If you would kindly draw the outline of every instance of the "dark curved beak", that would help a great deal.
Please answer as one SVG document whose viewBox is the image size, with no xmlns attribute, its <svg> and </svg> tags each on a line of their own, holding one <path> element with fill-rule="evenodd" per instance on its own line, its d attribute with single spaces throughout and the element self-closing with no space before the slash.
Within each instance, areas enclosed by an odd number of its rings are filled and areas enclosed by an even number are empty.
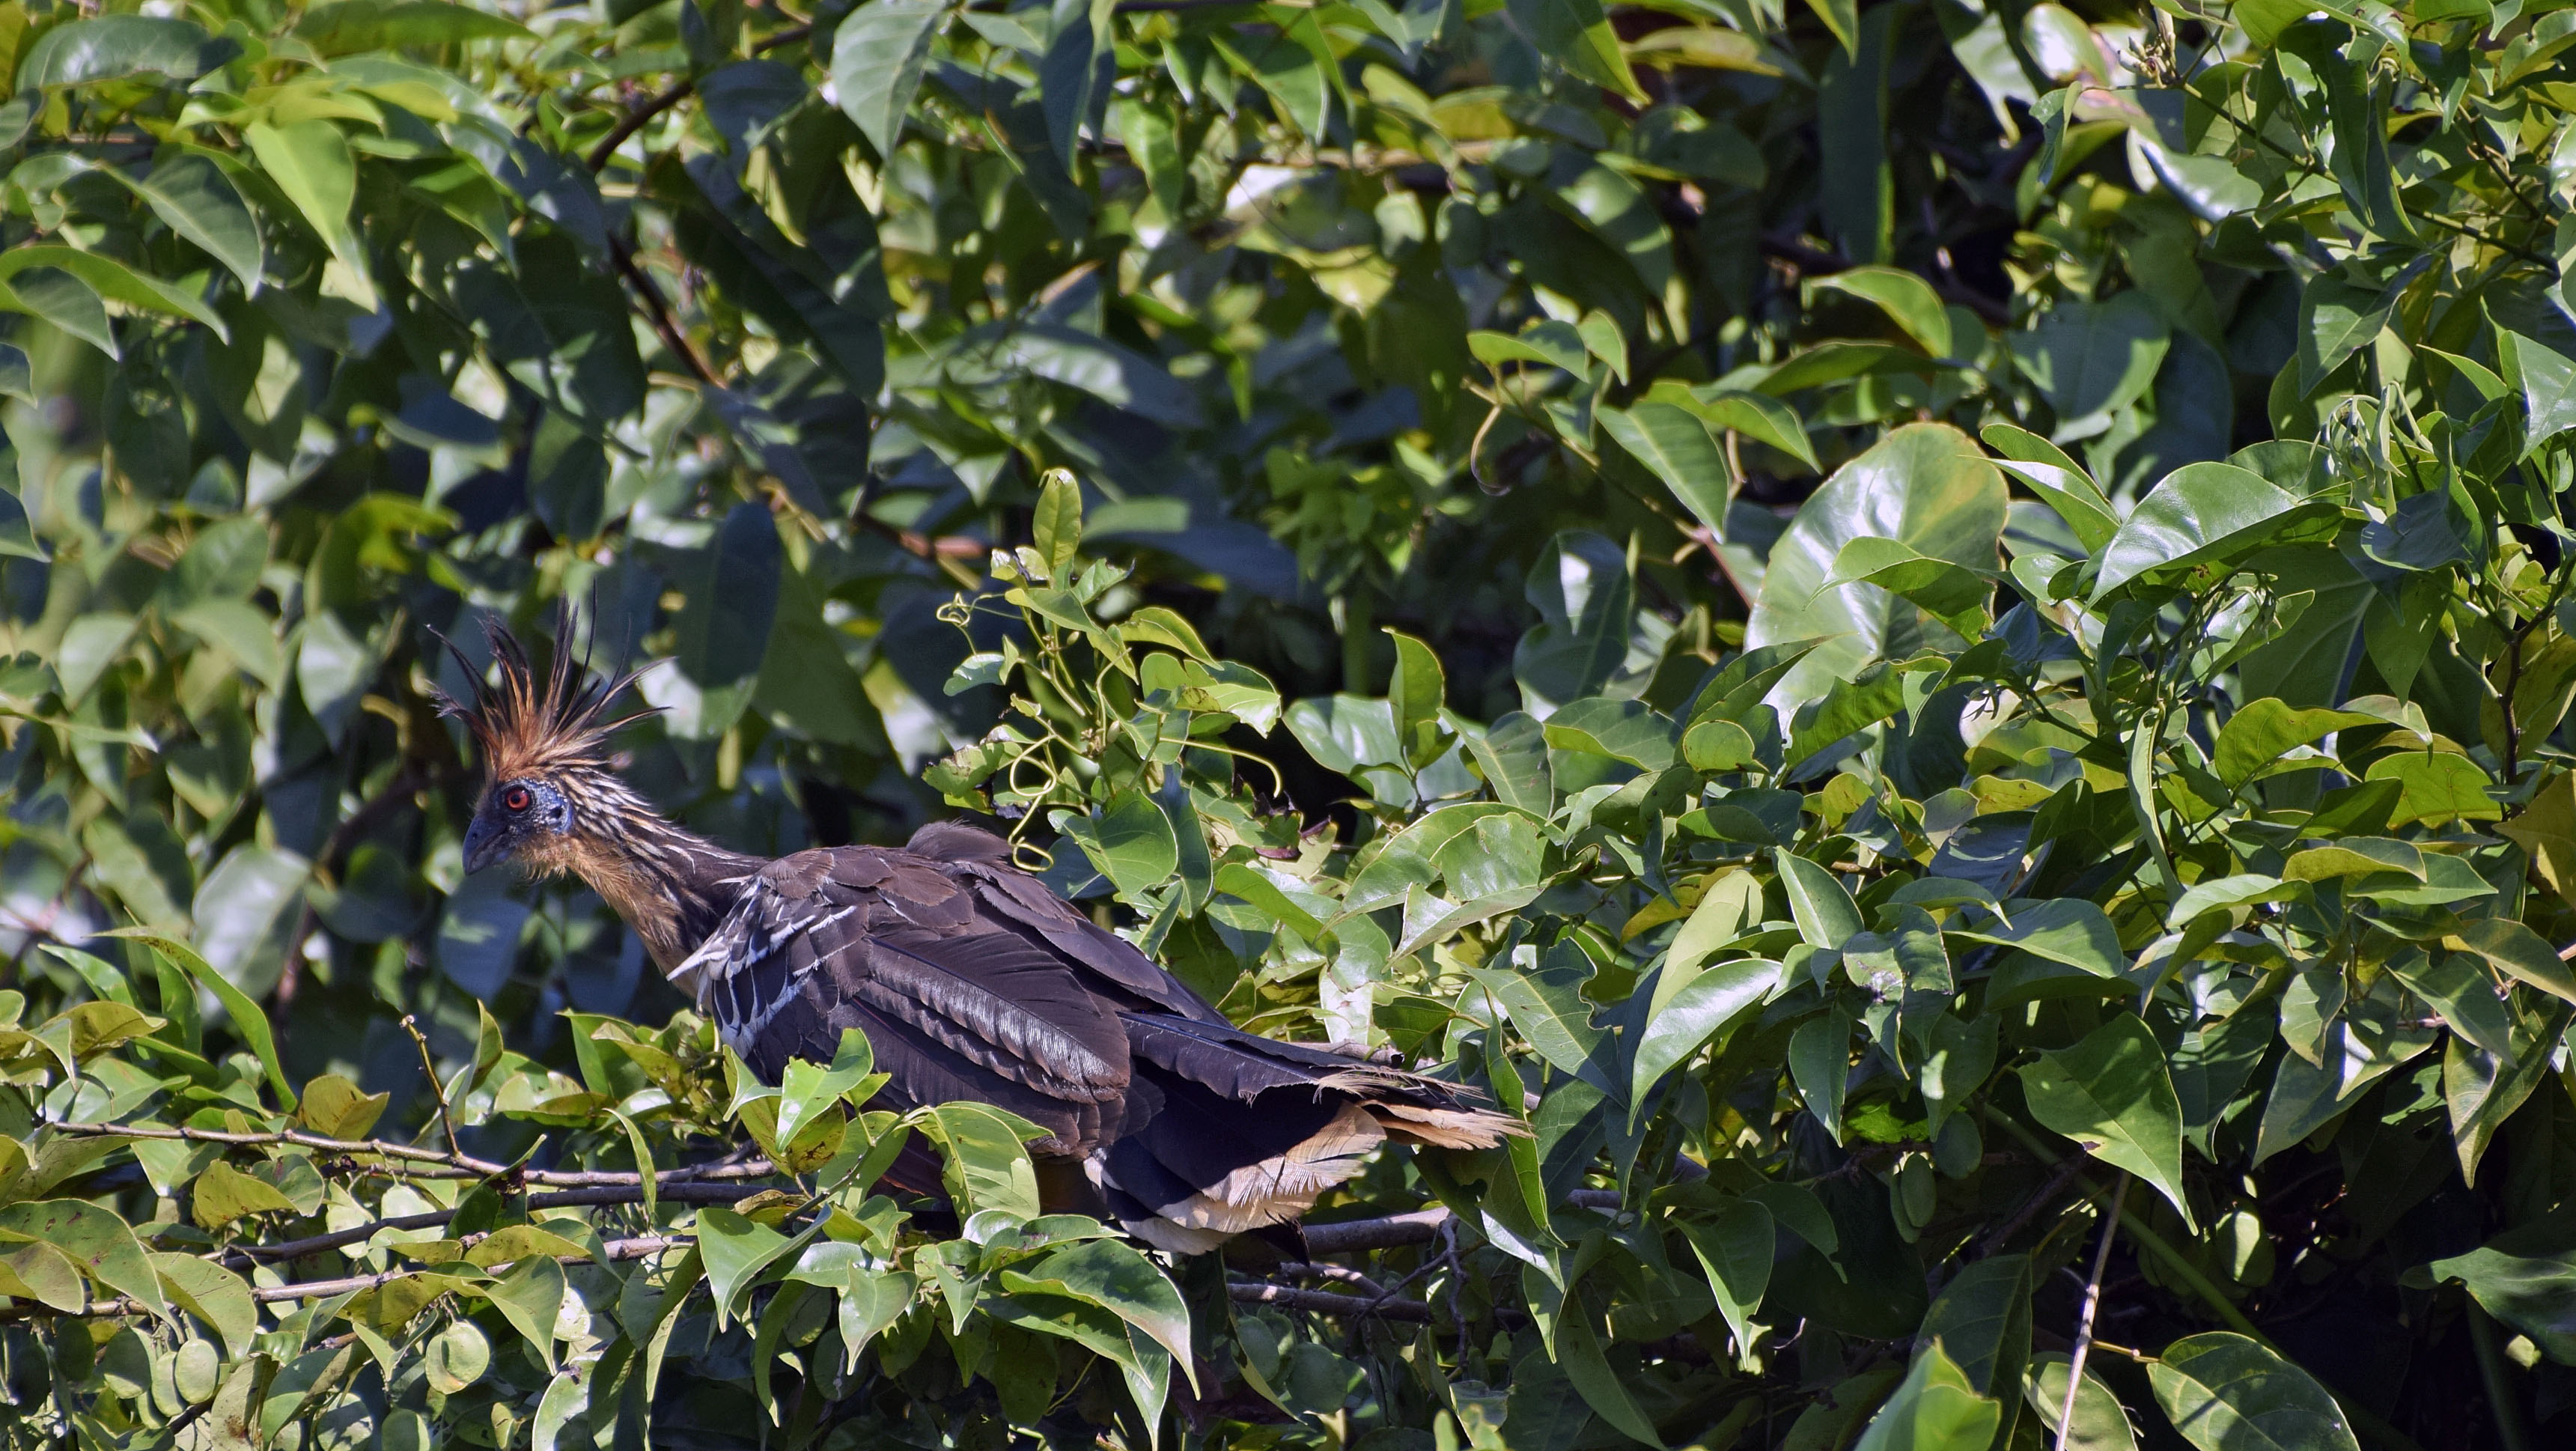
<svg viewBox="0 0 2576 1451">
<path fill-rule="evenodd" d="M 479 815 L 470 821 L 462 843 L 463 866 L 467 873 L 478 872 L 505 859 L 508 854 L 508 848 L 502 832 L 492 826 L 486 818 Z"/>
</svg>

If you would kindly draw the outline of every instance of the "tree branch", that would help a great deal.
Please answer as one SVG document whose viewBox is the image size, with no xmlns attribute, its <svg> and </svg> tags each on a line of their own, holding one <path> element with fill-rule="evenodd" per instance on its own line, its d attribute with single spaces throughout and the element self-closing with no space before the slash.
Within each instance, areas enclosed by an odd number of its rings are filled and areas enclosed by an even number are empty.
<svg viewBox="0 0 2576 1451">
<path fill-rule="evenodd" d="M 371 1239 L 378 1231 L 430 1228 L 450 1222 L 458 1211 L 446 1210 L 387 1218 L 342 1230 L 274 1244 L 236 1246 L 227 1257 L 252 1261 L 290 1259 Z M 643 1203 L 641 1186 L 582 1189 L 528 1197 L 529 1209 L 583 1206 L 592 1207 Z M 682 1183 L 660 1188 L 656 1193 L 662 1202 L 730 1205 L 765 1191 L 759 1187 L 701 1183 Z"/>
<path fill-rule="evenodd" d="M 633 1186 L 643 1182 L 639 1173 L 616 1171 L 556 1171 L 523 1169 L 463 1155 L 376 1140 L 340 1140 L 298 1131 L 235 1132 L 135 1125 L 80 1123 L 56 1123 L 44 1126 L 55 1132 L 83 1136 L 119 1137 L 203 1142 L 235 1146 L 296 1146 L 355 1156 L 373 1156 L 452 1169 L 467 1177 L 486 1178 L 511 1175 L 526 1183 L 563 1188 Z M 737 1164 L 716 1163 L 658 1172 L 654 1180 L 661 1186 L 695 1181 L 769 1178 L 779 1172 L 767 1160 L 753 1159 Z"/>
</svg>

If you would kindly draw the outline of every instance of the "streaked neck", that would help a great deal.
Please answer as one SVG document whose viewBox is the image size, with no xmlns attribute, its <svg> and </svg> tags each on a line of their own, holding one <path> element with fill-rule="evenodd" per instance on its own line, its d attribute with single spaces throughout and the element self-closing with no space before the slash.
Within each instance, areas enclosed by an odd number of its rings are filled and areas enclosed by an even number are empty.
<svg viewBox="0 0 2576 1451">
<path fill-rule="evenodd" d="M 571 872 L 600 894 L 634 930 L 661 971 L 668 975 L 718 926 L 737 901 L 744 879 L 765 865 L 762 859 L 732 852 L 683 829 L 648 809 L 619 782 L 583 791 L 577 803 L 578 827 L 540 855 L 537 864 L 545 870 Z"/>
</svg>

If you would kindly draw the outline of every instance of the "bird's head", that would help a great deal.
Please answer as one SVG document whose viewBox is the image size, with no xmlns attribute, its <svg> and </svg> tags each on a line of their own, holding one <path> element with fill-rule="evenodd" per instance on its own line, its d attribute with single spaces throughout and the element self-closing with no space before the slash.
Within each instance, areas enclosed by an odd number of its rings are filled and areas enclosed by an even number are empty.
<svg viewBox="0 0 2576 1451">
<path fill-rule="evenodd" d="M 457 652 L 475 692 L 470 702 L 439 695 L 442 712 L 462 719 L 482 756 L 486 784 L 463 841 L 464 867 L 471 873 L 513 858 L 543 873 L 576 868 L 587 837 L 603 834 L 634 800 L 615 776 L 607 742 L 614 731 L 651 711 L 606 721 L 606 708 L 634 679 L 633 673 L 597 680 L 576 663 L 570 647 L 571 621 L 560 616 L 553 666 L 540 678 L 517 640 L 497 623 L 486 623 L 498 679 L 489 683 Z"/>
</svg>

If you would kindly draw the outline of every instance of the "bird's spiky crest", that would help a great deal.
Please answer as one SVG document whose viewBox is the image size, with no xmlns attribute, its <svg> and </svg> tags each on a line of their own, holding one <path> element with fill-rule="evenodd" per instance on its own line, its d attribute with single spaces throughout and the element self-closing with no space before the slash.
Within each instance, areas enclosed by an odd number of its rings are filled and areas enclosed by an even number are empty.
<svg viewBox="0 0 2576 1451">
<path fill-rule="evenodd" d="M 442 714 L 459 717 L 476 743 L 490 781 L 613 770 L 609 740 L 618 729 L 657 713 L 649 708 L 606 720 L 607 709 L 643 672 L 634 669 L 609 677 L 593 678 L 586 657 L 577 661 L 571 645 L 575 623 L 568 603 L 558 610 L 552 664 L 541 681 L 520 641 L 495 617 L 486 616 L 485 630 L 499 679 L 488 682 L 454 643 L 441 637 L 473 686 L 473 699 L 466 703 L 436 691 Z"/>
</svg>

